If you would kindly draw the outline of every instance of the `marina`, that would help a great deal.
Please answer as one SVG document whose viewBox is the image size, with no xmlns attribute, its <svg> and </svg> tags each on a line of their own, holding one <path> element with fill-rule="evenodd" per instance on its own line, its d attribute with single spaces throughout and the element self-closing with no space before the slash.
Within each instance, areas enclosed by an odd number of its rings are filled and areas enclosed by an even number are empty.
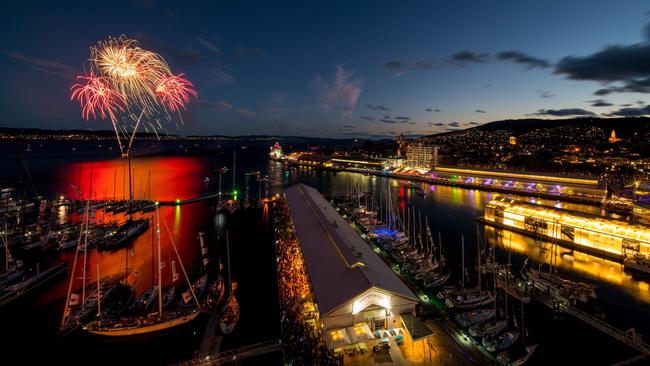
<svg viewBox="0 0 650 366">
<path fill-rule="evenodd" d="M 621 4 L 601 0 L 562 2 L 424 2 L 408 5 L 381 0 L 371 5 L 346 1 L 286 2 L 179 2 L 142 0 L 119 2 L 6 3 L 0 15 L 5 34 L 0 66 L 0 122 L 0 316 L 3 364 L 237 366 L 423 366 L 650 365 L 650 107 L 643 97 L 650 94 L 650 13 L 642 0 Z"/>
</svg>

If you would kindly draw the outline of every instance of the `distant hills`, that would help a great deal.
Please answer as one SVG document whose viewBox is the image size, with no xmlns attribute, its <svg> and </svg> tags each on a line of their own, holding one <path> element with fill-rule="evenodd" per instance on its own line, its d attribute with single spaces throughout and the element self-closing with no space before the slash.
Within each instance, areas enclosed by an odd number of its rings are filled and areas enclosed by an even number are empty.
<svg viewBox="0 0 650 366">
<path fill-rule="evenodd" d="M 222 141 L 239 141 L 243 142 L 264 141 L 279 141 L 284 143 L 297 144 L 322 145 L 344 144 L 353 143 L 355 138 L 329 138 L 313 137 L 266 135 L 241 135 L 237 136 L 215 135 L 194 135 L 156 134 L 145 132 L 140 132 L 135 135 L 138 140 L 199 140 Z M 112 130 L 97 130 L 97 131 L 74 129 L 75 130 L 51 130 L 35 128 L 22 128 L 0 127 L 0 140 L 18 141 L 23 140 L 106 140 L 115 139 L 115 132 Z"/>
<path fill-rule="evenodd" d="M 526 133 L 536 129 L 544 129 L 565 126 L 590 126 L 599 127 L 608 130 L 615 130 L 617 135 L 621 137 L 632 136 L 635 132 L 642 133 L 650 130 L 650 118 L 646 117 L 595 118 L 593 117 L 576 117 L 578 118 L 558 119 L 538 119 L 534 118 L 524 119 L 508 119 L 491 122 L 478 126 L 463 130 L 453 131 L 430 135 L 430 137 L 442 135 L 447 135 L 470 130 L 492 131 L 501 130 L 511 131 L 515 135 Z"/>
</svg>

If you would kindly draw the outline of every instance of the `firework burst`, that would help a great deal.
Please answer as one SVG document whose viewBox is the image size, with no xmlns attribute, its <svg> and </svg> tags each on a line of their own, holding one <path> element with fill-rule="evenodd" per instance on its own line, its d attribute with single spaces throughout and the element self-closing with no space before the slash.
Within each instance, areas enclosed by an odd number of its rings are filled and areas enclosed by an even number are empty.
<svg viewBox="0 0 650 366">
<path fill-rule="evenodd" d="M 103 119 L 111 118 L 123 155 L 128 154 L 143 118 L 147 129 L 157 134 L 163 127 L 163 121 L 171 121 L 176 115 L 182 124 L 180 109 L 185 109 L 191 98 L 199 96 L 192 83 L 184 78 L 184 74 L 174 75 L 163 57 L 156 53 L 141 48 L 138 41 L 122 36 L 115 38 L 111 37 L 90 48 L 89 71 L 87 75 L 78 77 L 83 83 L 73 85 L 71 99 L 77 99 L 82 107 L 82 117 L 86 119 L 99 117 Z M 131 130 L 127 151 L 123 151 L 120 139 L 120 134 L 127 136 Z"/>
<path fill-rule="evenodd" d="M 77 79 L 84 82 L 75 84 L 71 88 L 71 100 L 77 99 L 80 104 L 82 111 L 82 117 L 89 121 L 91 115 L 95 120 L 98 116 L 105 120 L 107 116 L 112 117 L 117 111 L 124 111 L 124 107 L 125 101 L 122 95 L 118 92 L 114 90 L 112 86 L 105 77 L 97 77 L 92 74 L 85 76 L 78 76 Z"/>
<path fill-rule="evenodd" d="M 156 93 L 162 104 L 166 106 L 170 111 L 174 112 L 181 108 L 185 109 L 185 105 L 189 102 L 191 96 L 196 97 L 198 96 L 197 92 L 193 89 L 193 84 L 182 76 L 185 76 L 182 73 L 178 75 L 173 75 L 162 78 L 156 88 Z"/>
</svg>

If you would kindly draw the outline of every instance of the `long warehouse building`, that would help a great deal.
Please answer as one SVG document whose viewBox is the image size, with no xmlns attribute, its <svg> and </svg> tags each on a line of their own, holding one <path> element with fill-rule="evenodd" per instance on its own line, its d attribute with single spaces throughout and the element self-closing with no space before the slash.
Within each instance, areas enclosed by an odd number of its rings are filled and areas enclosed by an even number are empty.
<svg viewBox="0 0 650 366">
<path fill-rule="evenodd" d="M 312 289 L 322 328 L 325 332 L 366 323 L 371 330 L 399 327 L 412 328 L 409 324 L 413 318 L 418 298 L 338 212 L 316 189 L 303 184 L 298 184 L 284 191 Z M 413 339 L 417 339 L 419 335 L 411 335 Z"/>
</svg>

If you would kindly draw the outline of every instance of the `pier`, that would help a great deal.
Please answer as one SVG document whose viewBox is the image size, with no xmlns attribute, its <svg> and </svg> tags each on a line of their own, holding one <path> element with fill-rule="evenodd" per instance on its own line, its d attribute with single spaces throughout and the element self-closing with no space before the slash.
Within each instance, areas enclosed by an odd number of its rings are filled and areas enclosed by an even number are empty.
<svg viewBox="0 0 650 366">
<path fill-rule="evenodd" d="M 226 365 L 232 363 L 236 363 L 237 361 L 262 355 L 274 352 L 283 351 L 283 345 L 280 340 L 271 340 L 269 341 L 263 342 L 231 350 L 193 359 L 179 364 L 183 366 L 188 365 L 202 365 L 206 366 L 211 365 Z"/>
<path fill-rule="evenodd" d="M 650 345 L 644 342 L 641 335 L 637 333 L 633 328 L 626 331 L 621 330 L 571 305 L 566 302 L 555 299 L 551 296 L 544 293 L 534 293 L 533 298 L 540 303 L 555 311 L 566 313 L 587 324 L 597 329 L 603 333 L 615 339 L 640 352 L 645 358 L 650 357 Z"/>
</svg>

